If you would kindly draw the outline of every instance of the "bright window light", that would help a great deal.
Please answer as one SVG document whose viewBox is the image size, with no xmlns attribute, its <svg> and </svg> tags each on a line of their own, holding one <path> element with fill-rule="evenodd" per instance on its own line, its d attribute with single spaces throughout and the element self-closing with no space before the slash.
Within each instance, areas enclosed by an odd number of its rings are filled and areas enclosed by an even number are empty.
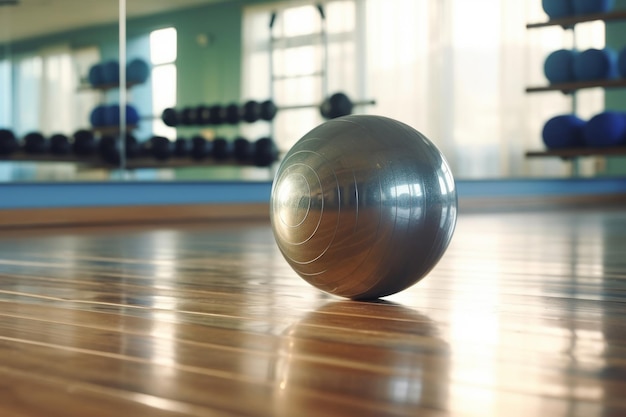
<svg viewBox="0 0 626 417">
<path fill-rule="evenodd" d="M 166 107 L 176 107 L 177 87 L 177 68 L 175 62 L 177 55 L 177 32 L 175 28 L 171 27 L 154 31 L 150 33 L 150 54 L 152 65 L 152 74 L 151 78 L 152 88 L 152 111 L 154 115 L 160 115 Z M 176 137 L 176 129 L 165 125 L 160 118 L 155 118 L 152 126 L 153 134 L 166 137 L 172 139 Z"/>
<path fill-rule="evenodd" d="M 151 80 L 152 80 L 153 102 L 153 114 L 160 115 L 165 108 L 176 106 L 176 91 L 177 70 L 175 64 L 167 64 L 153 68 Z M 156 135 L 173 138 L 176 132 L 175 128 L 166 126 L 160 119 L 155 119 L 153 126 L 153 133 Z"/>
<path fill-rule="evenodd" d="M 150 33 L 150 46 L 151 64 L 156 65 L 170 63 L 175 61 L 177 57 L 177 33 L 175 28 L 168 28 L 157 30 Z"/>
</svg>

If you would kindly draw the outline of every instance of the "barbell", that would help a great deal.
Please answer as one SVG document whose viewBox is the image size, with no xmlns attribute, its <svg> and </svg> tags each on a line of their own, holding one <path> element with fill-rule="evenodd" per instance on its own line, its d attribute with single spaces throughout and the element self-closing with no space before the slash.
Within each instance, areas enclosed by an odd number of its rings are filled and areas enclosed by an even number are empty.
<svg viewBox="0 0 626 417">
<path fill-rule="evenodd" d="M 352 101 L 345 93 L 337 92 L 328 97 L 320 104 L 309 104 L 282 106 L 278 106 L 270 99 L 261 102 L 253 100 L 249 100 L 241 106 L 235 103 L 224 106 L 215 105 L 211 106 L 202 105 L 195 107 L 186 107 L 179 111 L 173 108 L 168 108 L 163 111 L 161 118 L 166 125 L 173 127 L 181 125 L 212 125 L 229 124 L 234 125 L 244 121 L 248 123 L 253 123 L 260 120 L 270 121 L 274 119 L 278 111 L 318 107 L 323 118 L 332 119 L 351 114 L 355 106 L 370 105 L 376 105 L 376 100 Z"/>
</svg>

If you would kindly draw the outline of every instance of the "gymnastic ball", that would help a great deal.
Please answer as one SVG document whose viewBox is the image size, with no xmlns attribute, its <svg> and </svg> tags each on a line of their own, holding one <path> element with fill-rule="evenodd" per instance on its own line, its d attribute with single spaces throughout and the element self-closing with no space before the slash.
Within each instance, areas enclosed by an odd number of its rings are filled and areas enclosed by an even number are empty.
<svg viewBox="0 0 626 417">
<path fill-rule="evenodd" d="M 298 275 L 317 288 L 331 294 L 354 299 L 372 299 L 392 294 L 410 287 L 428 274 L 444 254 L 453 235 L 457 213 L 457 194 L 451 170 L 443 155 L 429 139 L 408 125 L 386 117 L 367 115 L 350 115 L 327 121 L 304 135 L 285 155 L 278 168 L 272 186 L 270 201 L 270 217 L 277 246 L 286 260 Z"/>
</svg>

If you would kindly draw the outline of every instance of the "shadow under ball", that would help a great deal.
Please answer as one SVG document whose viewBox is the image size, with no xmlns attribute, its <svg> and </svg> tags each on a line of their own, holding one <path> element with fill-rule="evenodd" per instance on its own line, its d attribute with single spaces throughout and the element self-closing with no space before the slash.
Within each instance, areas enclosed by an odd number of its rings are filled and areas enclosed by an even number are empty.
<svg viewBox="0 0 626 417">
<path fill-rule="evenodd" d="M 402 291 L 422 279 L 438 262 L 449 245 L 456 224 L 457 198 L 454 180 L 444 156 L 425 136 L 406 124 L 383 116 L 351 115 L 328 121 L 311 130 L 290 149 L 280 164 L 273 182 L 270 203 L 270 214 L 273 232 L 280 251 L 297 274 L 318 289 L 339 296 L 355 299 L 374 299 Z"/>
</svg>

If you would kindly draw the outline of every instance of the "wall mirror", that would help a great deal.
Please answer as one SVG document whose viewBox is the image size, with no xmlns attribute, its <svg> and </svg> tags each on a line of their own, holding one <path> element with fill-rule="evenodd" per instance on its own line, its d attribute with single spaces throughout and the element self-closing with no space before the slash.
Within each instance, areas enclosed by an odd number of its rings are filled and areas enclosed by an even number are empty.
<svg viewBox="0 0 626 417">
<path fill-rule="evenodd" d="M 480 179 L 531 177 L 565 177 L 572 174 L 571 165 L 558 158 L 528 158 L 528 151 L 545 149 L 541 139 L 542 126 L 552 115 L 571 111 L 572 98 L 561 93 L 527 94 L 527 86 L 546 84 L 542 69 L 548 52 L 571 44 L 572 36 L 560 27 L 527 30 L 526 23 L 547 20 L 540 2 L 507 2 L 503 0 L 481 0 L 481 8 L 468 1 L 358 0 L 293 1 L 237 0 L 128 0 L 116 2 L 57 0 L 0 0 L 0 156 L 0 181 L 106 181 L 127 179 L 145 181 L 271 180 L 273 173 L 271 162 L 314 126 L 324 121 L 319 106 L 338 93 L 348 97 L 354 113 L 376 113 L 402 120 L 426 134 L 444 152 L 457 178 Z M 603 22 L 592 22 L 577 30 L 578 47 L 600 47 L 609 42 Z M 576 96 L 581 117 L 587 118 L 605 108 L 605 91 L 591 89 Z M 585 175 L 606 174 L 606 166 L 591 158 L 576 168 Z M 124 87 L 119 84 L 120 62 L 123 66 Z M 13 149 L 9 136 L 13 135 L 19 149 Z M 479 8 L 481 25 L 472 18 Z M 124 29 L 124 42 L 120 44 L 120 27 Z M 270 99 L 276 108 L 262 104 Z M 125 16 L 120 26 L 121 5 Z"/>
</svg>

